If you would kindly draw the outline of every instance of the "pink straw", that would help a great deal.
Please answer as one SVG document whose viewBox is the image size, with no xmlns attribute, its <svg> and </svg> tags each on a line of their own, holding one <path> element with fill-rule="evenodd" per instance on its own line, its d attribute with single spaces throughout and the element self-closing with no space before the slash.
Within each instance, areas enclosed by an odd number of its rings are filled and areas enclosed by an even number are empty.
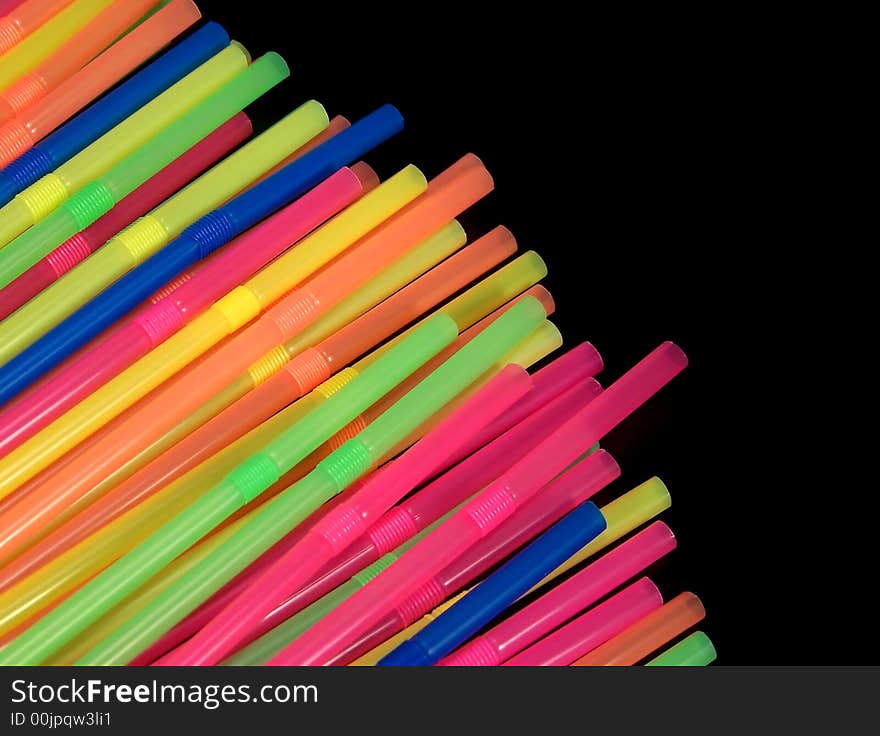
<svg viewBox="0 0 880 736">
<path fill-rule="evenodd" d="M 503 666 L 568 666 L 577 659 L 599 646 L 662 605 L 663 599 L 657 586 L 648 578 L 643 578 L 582 615 L 507 661 Z"/>
<path fill-rule="evenodd" d="M 425 583 L 389 613 L 366 634 L 327 663 L 337 665 L 347 664 L 413 623 L 459 591 L 467 586 L 510 555 L 542 533 L 565 515 L 590 498 L 618 477 L 621 471 L 614 459 L 605 450 L 599 450 L 558 477 L 546 486 L 532 499 L 490 534 L 469 548 L 444 569 Z"/>
<path fill-rule="evenodd" d="M 538 599 L 485 633 L 475 638 L 439 662 L 438 666 L 498 666 L 550 633 L 671 551 L 676 547 L 675 536 L 665 523 L 658 521 L 649 526 Z"/>
<path fill-rule="evenodd" d="M 684 369 L 688 361 L 683 351 L 671 342 L 665 342 L 632 368 L 582 410 L 447 521 L 408 551 L 391 566 L 335 609 L 268 663 L 272 665 L 311 665 L 325 663 L 365 633 L 380 620 L 385 612 L 399 604 L 469 547 L 491 532 L 549 481 Z"/>
<path fill-rule="evenodd" d="M 291 595 L 264 618 L 252 636 L 256 638 L 336 588 L 358 572 L 426 527 L 500 475 L 553 428 L 560 425 L 601 392 L 601 387 L 593 378 L 588 378 L 570 388 L 499 437 L 448 471 L 455 459 L 449 458 L 437 472 L 447 471 L 397 507 L 388 511 L 358 540 L 319 571 L 307 584 Z M 305 527 L 300 525 L 200 607 L 139 656 L 133 664 L 147 664 L 187 639 L 204 626 L 260 575 L 301 540 Z M 533 387 L 526 396 L 502 415 L 513 417 L 512 412 L 522 404 L 535 405 L 531 398 L 539 393 L 544 401 L 551 399 L 550 391 L 568 384 L 564 374 L 556 373 L 553 381 L 548 380 L 546 371 L 562 360 L 569 370 L 579 373 L 586 366 L 595 366 L 594 349 L 590 345 L 588 350 L 575 348 L 532 376 Z M 580 360 L 575 364 L 567 357 L 576 353 L 579 358 L 590 357 L 589 361 Z M 505 425 L 496 419 L 491 424 L 499 430 Z"/>
<path fill-rule="evenodd" d="M 531 379 L 526 370 L 517 365 L 508 365 L 401 456 L 387 465 L 345 503 L 334 509 L 309 528 L 302 540 L 260 576 L 210 623 L 163 661 L 165 665 L 211 665 L 219 662 L 252 637 L 251 631 L 260 625 L 261 620 L 288 596 L 310 580 L 325 564 L 341 553 L 377 519 L 417 485 L 434 473 L 440 464 L 479 430 L 525 395 L 531 386 Z"/>
<path fill-rule="evenodd" d="M 242 282 L 324 221 L 356 199 L 363 192 L 363 185 L 355 172 L 348 168 L 343 168 L 288 206 L 232 241 L 194 272 L 192 276 L 163 298 L 138 312 L 125 325 L 77 356 L 49 378 L 14 400 L 0 414 L 0 453 L 9 452 L 173 334 L 229 290 Z"/>
<path fill-rule="evenodd" d="M 244 113 L 238 113 L 131 193 L 90 226 L 73 236 L 6 286 L 0 292 L 0 320 L 4 319 L 87 257 L 114 235 L 154 208 L 248 137 L 252 131 L 251 122 Z"/>
</svg>

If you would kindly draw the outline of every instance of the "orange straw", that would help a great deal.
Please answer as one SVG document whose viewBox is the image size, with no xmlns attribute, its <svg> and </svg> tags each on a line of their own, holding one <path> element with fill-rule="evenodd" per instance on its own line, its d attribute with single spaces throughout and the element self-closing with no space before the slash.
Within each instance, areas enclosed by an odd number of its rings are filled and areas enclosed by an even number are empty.
<svg viewBox="0 0 880 736">
<path fill-rule="evenodd" d="M 295 336 L 358 286 L 389 265 L 491 190 L 492 179 L 478 158 L 469 154 L 431 181 L 425 193 L 363 239 L 352 252 L 343 255 L 301 287 L 295 289 L 275 304 L 264 317 L 253 322 L 207 358 L 180 375 L 172 384 L 157 389 L 137 412 L 68 465 L 64 472 L 53 476 L 0 516 L 0 558 L 6 558 L 31 545 L 51 529 L 57 515 L 87 494 L 92 487 L 204 403 L 270 350 Z"/>
<path fill-rule="evenodd" d="M 6 152 L 0 159 L 0 166 L 4 166 L 48 135 L 76 113 L 149 58 L 200 18 L 200 12 L 191 0 L 173 0 L 109 48 L 65 80 L 56 78 L 64 72 L 57 54 L 48 60 L 55 90 L 49 91 L 36 79 L 43 73 L 43 66 L 22 78 L 7 89 L 0 98 L 0 140 L 5 142 L 2 150 Z M 116 2 L 83 29 L 83 34 L 108 13 L 120 13 Z M 69 44 L 61 48 L 59 54 L 66 51 Z M 90 35 L 99 35 L 93 30 Z"/>
<path fill-rule="evenodd" d="M 4 123 L 40 100 L 74 74 L 110 45 L 157 4 L 159 0 L 117 0 L 76 33 L 44 62 L 6 88 L 0 96 L 0 123 Z M 165 37 L 152 53 L 171 38 Z"/>
<path fill-rule="evenodd" d="M 572 666 L 631 666 L 645 658 L 700 621 L 705 617 L 705 610 L 699 598 L 694 594 L 685 592 L 650 613 L 583 657 L 574 662 Z"/>
<path fill-rule="evenodd" d="M 0 54 L 4 54 L 11 49 L 31 33 L 69 4 L 73 0 L 27 0 L 15 9 L 8 15 L 0 19 Z"/>
</svg>

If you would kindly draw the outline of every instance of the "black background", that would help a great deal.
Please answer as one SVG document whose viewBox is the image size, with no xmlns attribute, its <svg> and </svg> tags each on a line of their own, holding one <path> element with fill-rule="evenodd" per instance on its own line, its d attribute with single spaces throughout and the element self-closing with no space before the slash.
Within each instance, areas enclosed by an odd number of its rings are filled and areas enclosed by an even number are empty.
<svg viewBox="0 0 880 736">
<path fill-rule="evenodd" d="M 402 15 L 371 4 L 368 16 L 329 4 L 310 13 L 300 4 L 255 0 L 248 3 L 201 0 L 204 18 L 219 21 L 255 55 L 275 49 L 290 62 L 292 78 L 249 109 L 258 132 L 309 97 L 320 100 L 330 113 L 356 119 L 385 101 L 397 105 L 406 118 L 406 131 L 367 158 L 383 178 L 411 161 L 431 177 L 469 151 L 480 156 L 495 178 L 496 191 L 461 219 L 473 239 L 500 222 L 515 232 L 522 250 L 536 249 L 549 264 L 548 286 L 557 303 L 554 319 L 569 346 L 590 339 L 606 359 L 605 384 L 666 338 L 681 344 L 691 359 L 689 370 L 603 443 L 624 468 L 613 495 L 657 474 L 666 481 L 674 504 L 664 517 L 678 535 L 679 549 L 651 573 L 668 598 L 686 589 L 699 594 L 709 613 L 702 628 L 715 640 L 721 664 L 870 663 L 879 649 L 862 627 L 871 626 L 869 610 L 835 566 L 856 550 L 847 545 L 819 458 L 830 454 L 829 439 L 810 426 L 811 407 L 828 393 L 821 373 L 829 363 L 820 346 L 806 342 L 813 300 L 787 266 L 798 253 L 785 223 L 771 219 L 788 192 L 777 170 L 786 132 L 775 120 L 777 87 L 751 65 L 750 52 L 725 34 L 723 22 L 711 18 L 695 33 L 695 18 L 590 16 L 577 22 L 554 11 L 484 15 L 475 7 L 415 6 Z"/>
</svg>

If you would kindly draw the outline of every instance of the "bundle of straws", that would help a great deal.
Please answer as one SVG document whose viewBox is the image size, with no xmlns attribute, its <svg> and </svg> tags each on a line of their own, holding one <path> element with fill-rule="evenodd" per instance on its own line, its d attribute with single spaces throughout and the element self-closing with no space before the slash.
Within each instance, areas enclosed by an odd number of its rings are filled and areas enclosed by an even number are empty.
<svg viewBox="0 0 880 736">
<path fill-rule="evenodd" d="M 678 346 L 665 342 L 604 389 L 595 379 L 602 359 L 589 342 L 578 345 L 530 374 L 528 369 L 562 346 L 540 255 L 518 251 L 512 233 L 500 226 L 470 243 L 456 217 L 492 190 L 493 180 L 477 156 L 466 155 L 430 181 L 412 164 L 382 182 L 361 158 L 403 128 L 402 116 L 389 104 L 352 123 L 309 100 L 255 138 L 244 108 L 289 76 L 286 63 L 274 52 L 254 60 L 213 21 L 168 46 L 201 17 L 192 0 L 3 0 L 0 4 L 0 419 L 0 664 L 177 665 L 213 664 L 552 665 L 708 664 L 715 657 L 711 642 L 699 631 L 680 638 L 705 616 L 698 597 L 685 592 L 666 602 L 643 570 L 676 547 L 673 531 L 655 517 L 670 505 L 669 493 L 656 476 L 600 508 L 588 500 L 621 473 L 598 441 L 683 370 L 688 360 Z"/>
</svg>

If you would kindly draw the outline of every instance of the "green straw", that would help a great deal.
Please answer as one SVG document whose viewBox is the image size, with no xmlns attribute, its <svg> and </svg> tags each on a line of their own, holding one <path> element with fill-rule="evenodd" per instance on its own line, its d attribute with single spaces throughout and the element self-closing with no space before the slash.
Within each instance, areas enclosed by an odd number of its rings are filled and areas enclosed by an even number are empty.
<svg viewBox="0 0 880 736">
<path fill-rule="evenodd" d="M 440 314 L 374 364 L 354 378 L 262 449 L 231 470 L 223 479 L 144 541 L 89 582 L 10 643 L 0 654 L 0 665 L 38 664 L 58 650 L 239 509 L 257 497 L 314 450 L 455 339 L 458 330 L 452 319 Z"/>
<path fill-rule="evenodd" d="M 716 651 L 709 637 L 701 631 L 697 631 L 687 637 L 658 656 L 645 663 L 645 666 L 706 666 L 716 659 Z"/>
<path fill-rule="evenodd" d="M 378 417 L 367 427 L 320 462 L 312 472 L 264 505 L 236 533 L 140 610 L 79 661 L 78 665 L 100 665 L 125 664 L 150 645 L 326 502 L 373 468 L 388 451 L 499 362 L 502 357 L 543 322 L 546 316 L 543 308 L 534 297 L 526 297 L 516 304 Z M 366 374 L 387 361 L 384 356 L 364 370 Z M 427 324 L 439 317 L 455 324 L 448 316 L 440 314 L 428 319 Z M 280 439 L 267 447 L 261 455 L 270 454 Z M 396 345 L 387 354 L 398 351 Z M 7 658 L 0 656 L 0 665 Z"/>
<path fill-rule="evenodd" d="M 86 228 L 107 212 L 121 200 L 211 132 L 288 76 L 289 71 L 282 57 L 272 51 L 259 59 L 102 175 L 85 186 L 39 222 L 16 238 L 0 252 L 0 288 L 6 285 L 76 233 Z"/>
</svg>

